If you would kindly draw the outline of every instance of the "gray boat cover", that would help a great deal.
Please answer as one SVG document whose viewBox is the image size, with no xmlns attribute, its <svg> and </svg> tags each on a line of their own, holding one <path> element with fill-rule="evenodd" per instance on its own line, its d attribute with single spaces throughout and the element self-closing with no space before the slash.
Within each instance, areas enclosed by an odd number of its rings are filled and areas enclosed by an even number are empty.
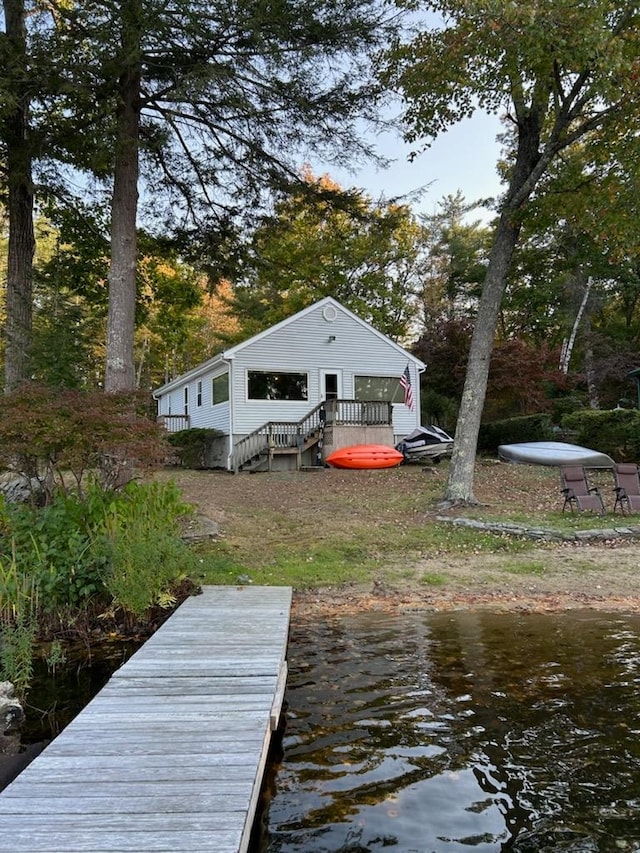
<svg viewBox="0 0 640 853">
<path fill-rule="evenodd" d="M 615 463 L 609 456 L 603 453 L 569 443 L 552 441 L 544 441 L 540 442 L 528 442 L 500 445 L 498 449 L 499 460 L 514 463 L 554 466 L 577 465 L 589 468 L 613 468 Z"/>
</svg>

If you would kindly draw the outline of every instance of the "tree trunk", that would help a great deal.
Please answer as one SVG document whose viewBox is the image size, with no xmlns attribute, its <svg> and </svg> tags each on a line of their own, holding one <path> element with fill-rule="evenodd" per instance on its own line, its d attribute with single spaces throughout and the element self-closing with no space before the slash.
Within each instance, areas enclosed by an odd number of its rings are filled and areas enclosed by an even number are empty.
<svg viewBox="0 0 640 853">
<path fill-rule="evenodd" d="M 444 499 L 447 505 L 476 503 L 473 492 L 474 470 L 478 436 L 486 393 L 492 349 L 504 290 L 511 260 L 520 232 L 520 211 L 549 162 L 540 156 L 540 138 L 544 109 L 539 108 L 545 98 L 538 98 L 538 105 L 528 109 L 520 108 L 518 118 L 518 139 L 517 154 L 508 189 L 494 238 L 471 342 L 468 364 L 456 428 L 448 481 Z"/>
<path fill-rule="evenodd" d="M 594 357 L 591 339 L 591 322 L 590 317 L 587 317 L 588 325 L 584 358 L 585 368 L 585 373 L 587 384 L 589 403 L 589 407 L 594 410 L 599 410 L 600 406 L 599 396 L 594 367 Z"/>
<path fill-rule="evenodd" d="M 579 326 L 587 304 L 593 283 L 593 278 L 589 277 L 586 284 L 581 303 L 574 321 L 569 339 L 563 346 L 559 367 L 559 369 L 564 375 L 568 374 L 569 365 Z"/>
<path fill-rule="evenodd" d="M 511 258 L 518 239 L 519 229 L 510 211 L 504 211 L 497 227 L 472 338 L 463 392 L 457 422 L 445 501 L 449 503 L 475 503 L 473 492 L 474 469 L 478 436 L 487 387 L 490 361 L 499 312 Z"/>
<path fill-rule="evenodd" d="M 139 57 L 139 21 L 137 0 L 123 5 L 123 51 L 127 64 L 120 78 L 120 105 L 114 167 L 114 183 L 111 210 L 111 256 L 109 276 L 109 304 L 107 326 L 105 388 L 106 393 L 135 390 L 134 342 L 136 293 L 136 268 L 137 252 L 136 229 L 138 196 L 140 95 L 141 75 Z"/>
<path fill-rule="evenodd" d="M 35 243 L 33 216 L 34 201 L 29 133 L 29 100 L 26 77 L 26 45 L 25 10 L 22 0 L 6 0 L 3 4 L 7 39 L 12 59 L 11 70 L 15 100 L 14 108 L 4 122 L 3 135 L 5 140 L 7 161 L 8 207 L 9 230 L 6 305 L 4 369 L 5 377 L 5 394 L 22 382 L 30 378 L 30 354 L 32 339 L 32 290 Z"/>
</svg>

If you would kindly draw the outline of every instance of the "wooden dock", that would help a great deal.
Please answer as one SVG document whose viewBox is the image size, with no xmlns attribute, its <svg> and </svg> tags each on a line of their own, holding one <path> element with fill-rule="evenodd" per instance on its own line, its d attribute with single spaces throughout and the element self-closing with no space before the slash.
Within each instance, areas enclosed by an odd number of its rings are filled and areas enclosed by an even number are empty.
<svg viewBox="0 0 640 853">
<path fill-rule="evenodd" d="M 288 587 L 204 587 L 203 594 L 186 600 L 167 621 L 112 677 L 106 686 L 62 732 L 0 795 L 0 853 L 223 853 L 244 853 L 248 847 L 271 735 L 277 725 L 286 679 L 286 652 L 292 591 Z"/>
</svg>

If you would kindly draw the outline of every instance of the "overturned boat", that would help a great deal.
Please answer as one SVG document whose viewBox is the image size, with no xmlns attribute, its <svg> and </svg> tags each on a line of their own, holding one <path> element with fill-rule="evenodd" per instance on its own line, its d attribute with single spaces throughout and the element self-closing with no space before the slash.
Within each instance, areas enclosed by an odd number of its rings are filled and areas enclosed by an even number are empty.
<svg viewBox="0 0 640 853">
<path fill-rule="evenodd" d="M 568 466 L 573 465 L 591 468 L 613 468 L 615 463 L 608 455 L 581 446 L 563 442 L 551 441 L 541 441 L 537 442 L 525 442 L 501 445 L 498 448 L 498 456 L 501 461 L 525 464 L 533 464 L 549 466 Z"/>
<path fill-rule="evenodd" d="M 442 458 L 451 455 L 454 439 L 442 429 L 434 425 L 417 428 L 396 445 L 396 449 L 403 454 L 405 461 L 418 461 L 424 458 L 438 463 Z"/>
</svg>

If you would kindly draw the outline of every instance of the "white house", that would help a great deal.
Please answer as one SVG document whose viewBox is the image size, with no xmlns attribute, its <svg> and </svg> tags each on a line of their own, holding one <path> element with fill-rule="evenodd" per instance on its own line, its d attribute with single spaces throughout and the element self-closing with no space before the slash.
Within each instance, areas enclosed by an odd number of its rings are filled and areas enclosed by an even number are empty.
<svg viewBox="0 0 640 853">
<path fill-rule="evenodd" d="M 170 430 L 188 428 L 215 428 L 225 435 L 217 444 L 215 464 L 235 471 L 252 461 L 272 467 L 277 462 L 281 465 L 319 464 L 328 451 L 347 444 L 368 443 L 394 444 L 420 425 L 419 375 L 425 368 L 425 364 L 332 298 L 327 297 L 245 341 L 230 348 L 155 390 L 159 417 Z M 407 369 L 414 406 L 409 407 L 401 378 Z"/>
</svg>

